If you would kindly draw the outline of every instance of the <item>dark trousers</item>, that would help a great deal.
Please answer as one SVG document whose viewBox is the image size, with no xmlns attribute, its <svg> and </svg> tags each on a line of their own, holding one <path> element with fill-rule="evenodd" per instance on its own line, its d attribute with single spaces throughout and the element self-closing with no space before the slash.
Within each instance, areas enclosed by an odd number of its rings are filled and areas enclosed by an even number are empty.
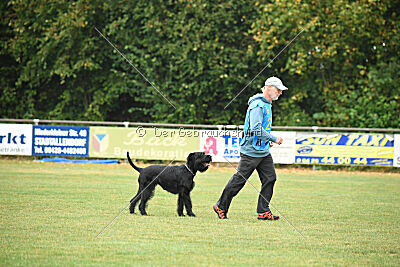
<svg viewBox="0 0 400 267">
<path fill-rule="evenodd" d="M 255 169 L 257 170 L 261 183 L 262 184 L 260 194 L 258 199 L 257 212 L 260 213 L 269 211 L 269 203 L 272 197 L 274 185 L 276 181 L 276 175 L 272 157 L 270 154 L 268 156 L 259 158 L 255 157 L 251 157 L 243 154 L 241 154 L 241 158 L 239 163 L 238 170 L 231 178 L 225 187 L 223 192 L 220 198 L 217 203 L 218 207 L 228 212 L 231 202 L 234 196 L 236 196 L 243 187 Z"/>
</svg>

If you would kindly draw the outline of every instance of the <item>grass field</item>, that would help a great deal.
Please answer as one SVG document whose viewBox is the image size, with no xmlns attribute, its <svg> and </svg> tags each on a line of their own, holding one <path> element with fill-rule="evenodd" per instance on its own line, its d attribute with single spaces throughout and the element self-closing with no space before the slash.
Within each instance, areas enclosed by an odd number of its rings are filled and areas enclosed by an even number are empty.
<svg viewBox="0 0 400 267">
<path fill-rule="evenodd" d="M 1 243 L 0 266 L 17 265 L 155 265 L 314 265 L 400 265 L 400 174 L 321 171 L 298 171 L 277 169 L 278 178 L 272 203 L 304 235 L 306 240 L 283 219 L 275 222 L 256 221 L 256 206 L 258 194 L 250 185 L 246 185 L 232 203 L 228 220 L 218 220 L 211 208 L 218 198 L 234 169 L 213 167 L 205 173 L 195 176 L 196 186 L 192 192 L 193 208 L 197 218 L 178 217 L 176 211 L 177 197 L 158 188 L 147 210 L 150 216 L 130 215 L 126 209 L 100 237 L 94 238 L 128 203 L 137 190 L 137 173 L 127 164 L 109 166 L 97 165 L 43 163 L 2 159 L 0 163 L 0 224 Z M 249 181 L 259 189 L 258 177 L 253 175 Z"/>
</svg>

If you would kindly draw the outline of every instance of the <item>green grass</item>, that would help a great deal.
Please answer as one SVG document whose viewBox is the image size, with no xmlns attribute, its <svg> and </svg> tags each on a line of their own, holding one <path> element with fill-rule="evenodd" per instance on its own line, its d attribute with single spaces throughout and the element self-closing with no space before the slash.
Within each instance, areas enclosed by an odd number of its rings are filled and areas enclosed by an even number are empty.
<svg viewBox="0 0 400 267">
<path fill-rule="evenodd" d="M 130 215 L 126 209 L 99 238 L 94 238 L 128 203 L 137 190 L 137 173 L 126 164 L 110 166 L 96 165 L 43 163 L 2 159 L 0 163 L 0 236 L 0 266 L 19 265 L 171 265 L 264 265 L 275 263 L 282 265 L 400 265 L 400 174 L 321 171 L 308 171 L 277 169 L 278 178 L 272 203 L 307 239 L 302 238 L 284 219 L 274 222 L 256 221 L 256 205 L 258 195 L 250 185 L 246 185 L 232 203 L 229 215 L 230 220 L 219 221 L 210 207 L 215 203 L 234 170 L 230 168 L 213 167 L 208 171 L 197 176 L 192 198 L 196 218 L 178 217 L 176 213 L 177 197 L 158 188 L 147 210 L 150 216 Z M 258 176 L 253 175 L 249 181 L 259 189 Z"/>
</svg>

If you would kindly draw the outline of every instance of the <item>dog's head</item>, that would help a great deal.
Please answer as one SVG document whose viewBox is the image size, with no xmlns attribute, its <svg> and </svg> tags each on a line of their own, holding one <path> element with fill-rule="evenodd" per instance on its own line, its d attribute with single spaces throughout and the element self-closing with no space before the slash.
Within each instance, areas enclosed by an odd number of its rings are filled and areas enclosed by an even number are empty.
<svg viewBox="0 0 400 267">
<path fill-rule="evenodd" d="M 212 160 L 212 156 L 211 155 L 207 155 L 203 152 L 192 152 L 194 153 L 190 153 L 187 158 L 187 165 L 189 166 L 195 171 L 205 172 L 211 164 L 210 164 Z"/>
</svg>

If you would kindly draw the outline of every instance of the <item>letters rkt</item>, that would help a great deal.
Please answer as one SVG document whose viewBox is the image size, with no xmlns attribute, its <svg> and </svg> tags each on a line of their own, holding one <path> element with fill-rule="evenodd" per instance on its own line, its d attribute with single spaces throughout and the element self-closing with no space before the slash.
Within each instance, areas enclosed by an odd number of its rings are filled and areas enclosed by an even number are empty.
<svg viewBox="0 0 400 267">
<path fill-rule="evenodd" d="M 11 144 L 18 144 L 18 139 L 20 143 L 21 144 L 26 144 L 25 141 L 26 136 L 23 134 L 19 135 L 13 135 L 10 133 L 7 134 L 9 135 L 0 135 L 0 144 L 6 143 Z"/>
</svg>

